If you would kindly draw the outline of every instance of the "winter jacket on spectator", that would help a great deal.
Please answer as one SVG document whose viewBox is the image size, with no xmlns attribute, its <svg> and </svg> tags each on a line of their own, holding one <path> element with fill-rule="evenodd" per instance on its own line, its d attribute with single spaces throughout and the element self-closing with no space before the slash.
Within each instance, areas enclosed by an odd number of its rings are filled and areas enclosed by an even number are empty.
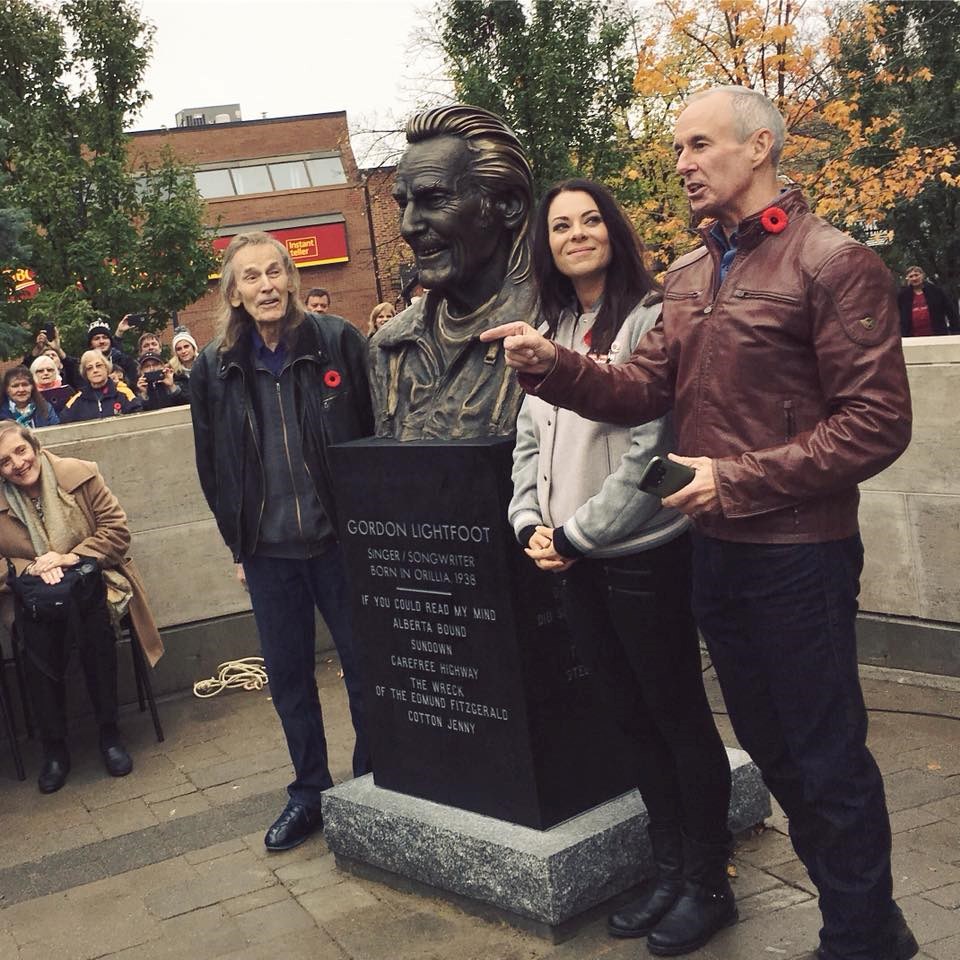
<svg viewBox="0 0 960 960">
<path fill-rule="evenodd" d="M 60 420 L 55 409 L 50 403 L 46 403 L 46 411 L 41 411 L 39 404 L 31 404 L 33 410 L 26 416 L 27 411 L 19 411 L 11 406 L 12 401 L 5 401 L 0 404 L 0 420 L 11 420 L 20 422 L 24 426 L 31 428 L 36 428 L 60 424 Z"/>
<path fill-rule="evenodd" d="M 946 293 L 939 287 L 926 280 L 922 286 L 922 292 L 925 297 L 930 316 L 930 321 L 934 335 L 940 335 L 960 333 L 960 318 L 956 307 Z M 912 324 L 912 311 L 914 291 L 911 286 L 905 285 L 899 289 L 897 297 L 900 316 L 901 335 L 905 337 L 913 335 Z"/>
<path fill-rule="evenodd" d="M 116 384 L 109 379 L 103 388 L 94 388 L 87 384 L 66 402 L 60 416 L 60 423 L 67 423 L 98 419 L 136 412 L 142 410 L 142 404 L 124 384 Z"/>
</svg>

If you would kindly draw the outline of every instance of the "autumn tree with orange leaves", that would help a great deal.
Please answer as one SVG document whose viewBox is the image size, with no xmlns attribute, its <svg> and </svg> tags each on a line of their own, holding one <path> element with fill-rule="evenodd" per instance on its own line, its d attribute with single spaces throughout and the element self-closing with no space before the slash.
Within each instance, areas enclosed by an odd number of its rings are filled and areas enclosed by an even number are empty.
<svg viewBox="0 0 960 960">
<path fill-rule="evenodd" d="M 816 212 L 861 239 L 886 240 L 884 221 L 893 204 L 912 201 L 933 179 L 954 190 L 960 185 L 956 173 L 957 149 L 955 143 L 921 144 L 910 139 L 901 109 L 894 108 L 877 115 L 861 110 L 861 87 L 866 79 L 864 70 L 855 68 L 844 54 L 850 45 L 867 54 L 860 60 L 870 64 L 872 85 L 923 84 L 931 79 L 928 68 L 906 61 L 884 22 L 885 16 L 904 4 L 850 4 L 836 10 L 792 0 L 664 0 L 648 15 L 638 46 L 632 152 L 618 186 L 648 244 L 665 263 L 697 242 L 688 231 L 687 207 L 676 176 L 671 144 L 673 122 L 687 99 L 695 91 L 718 84 L 740 84 L 762 91 L 776 103 L 787 123 L 788 137 L 780 172 L 803 188 Z"/>
</svg>

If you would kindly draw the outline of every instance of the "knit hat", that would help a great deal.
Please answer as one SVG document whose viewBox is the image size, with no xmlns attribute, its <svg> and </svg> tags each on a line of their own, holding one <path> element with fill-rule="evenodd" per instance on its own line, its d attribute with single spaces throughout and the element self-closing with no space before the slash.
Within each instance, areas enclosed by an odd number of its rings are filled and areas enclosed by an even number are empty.
<svg viewBox="0 0 960 960">
<path fill-rule="evenodd" d="M 90 346 L 93 336 L 101 333 L 107 335 L 113 344 L 113 335 L 107 318 L 100 316 L 89 323 L 87 333 L 87 345 Z"/>
<path fill-rule="evenodd" d="M 192 345 L 195 352 L 199 352 L 198 344 L 192 335 L 186 330 L 180 330 L 174 334 L 172 341 L 172 349 L 175 351 L 177 343 L 181 341 L 186 341 Z"/>
<path fill-rule="evenodd" d="M 146 362 L 152 361 L 163 364 L 162 356 L 160 354 L 152 352 L 148 352 L 142 355 L 141 355 L 138 362 L 141 369 Z"/>
</svg>

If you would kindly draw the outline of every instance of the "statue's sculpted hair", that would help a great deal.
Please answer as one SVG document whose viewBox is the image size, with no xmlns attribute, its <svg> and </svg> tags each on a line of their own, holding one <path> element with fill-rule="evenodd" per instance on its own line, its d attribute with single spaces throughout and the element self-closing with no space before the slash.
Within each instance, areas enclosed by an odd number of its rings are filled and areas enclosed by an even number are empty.
<svg viewBox="0 0 960 960">
<path fill-rule="evenodd" d="M 527 238 L 530 216 L 534 203 L 533 178 L 531 168 L 518 138 L 500 117 L 479 107 L 462 104 L 455 104 L 435 108 L 412 116 L 406 125 L 406 139 L 411 145 L 441 136 L 454 136 L 464 140 L 471 155 L 467 174 L 485 196 L 494 199 L 504 194 L 514 194 L 522 204 L 523 217 L 512 242 L 507 276 L 517 283 L 529 276 L 529 253 Z"/>
</svg>

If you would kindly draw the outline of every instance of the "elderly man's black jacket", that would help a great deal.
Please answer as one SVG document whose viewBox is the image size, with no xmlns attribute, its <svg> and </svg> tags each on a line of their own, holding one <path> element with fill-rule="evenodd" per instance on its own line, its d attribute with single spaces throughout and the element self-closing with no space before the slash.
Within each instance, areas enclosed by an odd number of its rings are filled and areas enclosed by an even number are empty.
<svg viewBox="0 0 960 960">
<path fill-rule="evenodd" d="M 191 368 L 190 385 L 197 469 L 203 491 L 225 541 L 237 560 L 255 548 L 263 509 L 265 484 L 261 457 L 262 441 L 255 411 L 251 333 L 247 330 L 230 351 L 220 352 L 220 339 L 208 344 Z M 306 468 L 313 479 L 322 506 L 336 529 L 336 514 L 326 449 L 328 445 L 368 436 L 374 431 L 366 362 L 367 346 L 365 338 L 348 322 L 337 316 L 307 314 L 287 345 L 289 369 L 284 375 L 293 374 L 296 411 Z"/>
</svg>

